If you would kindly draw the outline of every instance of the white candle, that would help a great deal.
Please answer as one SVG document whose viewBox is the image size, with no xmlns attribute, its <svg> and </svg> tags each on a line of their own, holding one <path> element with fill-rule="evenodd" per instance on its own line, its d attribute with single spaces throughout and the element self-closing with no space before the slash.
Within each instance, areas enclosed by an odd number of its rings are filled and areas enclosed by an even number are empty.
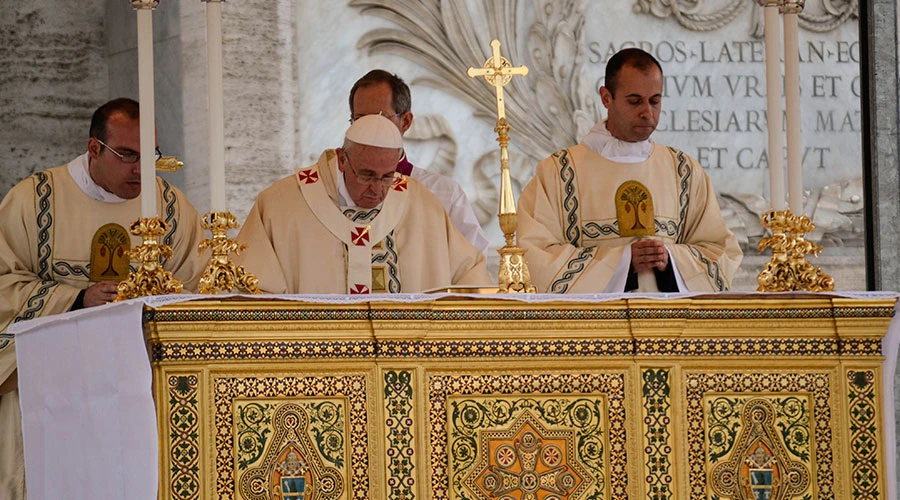
<svg viewBox="0 0 900 500">
<path fill-rule="evenodd" d="M 784 16 L 785 56 L 785 90 L 787 137 L 787 160 L 789 209 L 796 214 L 803 214 L 803 208 L 802 147 L 801 115 L 800 108 L 799 48 L 799 38 L 798 15 L 794 12 L 786 12 Z"/>
<path fill-rule="evenodd" d="M 155 132 L 155 120 L 153 54 L 152 8 L 148 6 L 137 7 L 138 55 L 140 127 L 141 206 L 141 218 L 150 218 L 158 216 L 156 197 Z"/>
<path fill-rule="evenodd" d="M 225 191 L 224 144 L 223 76 L 222 35 L 221 0 L 203 0 L 206 4 L 207 28 L 209 124 L 209 175 L 211 212 L 226 212 Z"/>
<path fill-rule="evenodd" d="M 782 85 L 780 59 L 781 49 L 779 15 L 777 5 L 765 6 L 765 51 L 766 73 L 767 111 L 768 141 L 768 162 L 770 186 L 770 206 L 775 210 L 781 211 L 785 209 L 785 194 L 784 161 L 783 153 L 784 143 L 783 131 L 784 127 L 781 103 Z"/>
</svg>

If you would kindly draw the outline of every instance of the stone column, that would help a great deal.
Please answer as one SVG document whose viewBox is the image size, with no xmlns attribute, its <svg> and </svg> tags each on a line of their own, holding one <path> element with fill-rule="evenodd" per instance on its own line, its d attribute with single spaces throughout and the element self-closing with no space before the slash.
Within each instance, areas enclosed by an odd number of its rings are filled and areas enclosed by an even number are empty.
<svg viewBox="0 0 900 500">
<path fill-rule="evenodd" d="M 0 66 L 4 67 L 0 85 L 0 165 L 0 199 L 21 179 L 35 172 L 63 164 L 86 151 L 91 113 L 108 95 L 108 77 L 104 28 L 106 11 L 104 0 L 77 2 L 60 2 L 56 0 L 3 0 L 0 22 Z"/>
<path fill-rule="evenodd" d="M 297 84 L 296 9 L 293 0 L 227 0 L 222 6 L 223 31 L 226 197 L 229 209 L 242 224 L 258 193 L 276 180 L 287 175 L 297 166 L 299 88 Z M 184 116 L 184 141 L 190 146 L 185 157 L 186 191 L 201 214 L 209 209 L 207 131 L 207 79 L 205 6 L 199 0 L 182 3 L 182 20 Z"/>
<path fill-rule="evenodd" d="M 874 283 L 868 284 L 875 289 L 900 291 L 900 226 L 896 225 L 900 217 L 900 205 L 896 201 L 900 195 L 900 169 L 898 165 L 898 126 L 900 119 L 898 112 L 898 94 L 900 87 L 898 76 L 898 9 L 894 0 L 867 0 L 861 4 L 861 37 L 862 74 L 868 77 L 868 86 L 863 91 L 863 98 L 868 97 L 868 102 L 862 103 L 868 112 L 863 131 L 863 146 L 870 158 L 870 174 L 867 179 L 868 195 L 867 229 L 871 232 L 868 252 L 869 266 L 875 269 Z"/>
<path fill-rule="evenodd" d="M 900 16 L 895 0 L 866 0 L 860 3 L 861 74 L 865 75 L 868 85 L 862 89 L 864 120 L 862 134 L 864 152 L 869 158 L 868 170 L 864 178 L 867 184 L 867 264 L 874 275 L 869 278 L 869 287 L 878 290 L 900 291 L 900 229 L 895 222 L 900 219 L 900 168 L 898 155 L 900 122 L 900 79 L 898 75 L 898 27 Z M 887 373 L 882 376 L 894 378 L 894 409 L 895 431 L 900 429 L 900 369 L 893 374 Z M 892 448 L 887 451 L 897 456 L 900 451 L 900 433 L 897 434 Z M 900 490 L 900 459 L 895 465 L 898 481 L 894 486 L 894 494 Z M 898 352 L 883 352 L 886 357 L 898 357 Z"/>
</svg>

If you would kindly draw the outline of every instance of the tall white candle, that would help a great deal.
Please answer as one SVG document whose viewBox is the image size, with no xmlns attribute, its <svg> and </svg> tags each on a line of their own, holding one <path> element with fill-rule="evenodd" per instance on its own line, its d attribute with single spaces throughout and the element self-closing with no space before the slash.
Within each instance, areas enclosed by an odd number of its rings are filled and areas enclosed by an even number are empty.
<svg viewBox="0 0 900 500">
<path fill-rule="evenodd" d="M 150 218 L 158 216 L 156 197 L 155 132 L 154 75 L 153 62 L 153 43 L 152 8 L 157 2 L 133 3 L 137 11 L 138 54 L 139 99 L 140 114 L 141 186 L 141 218 Z"/>
<path fill-rule="evenodd" d="M 770 205 L 772 209 L 780 211 L 785 209 L 784 155 L 783 157 L 784 139 L 783 134 L 784 124 L 782 112 L 782 84 L 780 59 L 781 55 L 781 44 L 779 14 L 777 4 L 765 5 L 765 51 L 766 73 L 767 111 L 768 141 L 768 160 L 770 187 Z"/>
<path fill-rule="evenodd" d="M 802 139 L 800 101 L 799 52 L 799 30 L 797 13 L 790 10 L 784 13 L 785 61 L 785 88 L 787 140 L 788 197 L 790 210 L 796 214 L 803 214 Z"/>
<path fill-rule="evenodd" d="M 207 30 L 209 122 L 209 175 L 211 212 L 226 212 L 225 191 L 224 144 L 223 76 L 222 35 L 221 0 L 203 0 L 206 4 Z"/>
</svg>

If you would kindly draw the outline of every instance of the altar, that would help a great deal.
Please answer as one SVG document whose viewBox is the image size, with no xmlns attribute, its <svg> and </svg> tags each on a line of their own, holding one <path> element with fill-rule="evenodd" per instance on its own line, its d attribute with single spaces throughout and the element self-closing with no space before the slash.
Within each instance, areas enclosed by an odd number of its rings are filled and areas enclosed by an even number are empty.
<svg viewBox="0 0 900 500">
<path fill-rule="evenodd" d="M 152 377 L 158 435 L 158 494 L 161 499 L 561 499 L 688 498 L 693 499 L 888 498 L 895 486 L 892 382 L 897 345 L 885 342 L 897 297 L 892 294 L 727 294 L 716 295 L 604 296 L 429 296 L 282 298 L 210 298 L 145 307 L 142 314 Z M 27 443 L 42 431 L 25 418 Z M 28 350 L 28 333 L 17 336 L 19 348 Z M 34 458 L 26 452 L 31 492 Z M 31 377 L 20 356 L 20 382 Z"/>
</svg>

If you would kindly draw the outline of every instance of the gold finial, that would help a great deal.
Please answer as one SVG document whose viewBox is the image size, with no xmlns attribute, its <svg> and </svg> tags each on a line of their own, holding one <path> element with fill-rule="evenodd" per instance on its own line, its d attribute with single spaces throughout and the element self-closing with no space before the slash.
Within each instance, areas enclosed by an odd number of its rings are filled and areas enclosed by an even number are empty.
<svg viewBox="0 0 900 500">
<path fill-rule="evenodd" d="M 261 293 L 256 276 L 246 271 L 243 266 L 236 266 L 229 257 L 230 253 L 238 254 L 247 247 L 227 237 L 227 230 L 239 228 L 236 217 L 231 212 L 210 212 L 205 214 L 201 222 L 204 229 L 208 229 L 212 234 L 212 239 L 204 239 L 199 246 L 200 251 L 207 248 L 212 249 L 212 256 L 209 264 L 200 279 L 199 286 L 199 292 L 205 294 L 214 294 L 222 292 L 230 292 L 237 288 L 253 294 Z"/>
<path fill-rule="evenodd" d="M 821 268 L 812 266 L 806 259 L 807 255 L 817 256 L 824 248 L 806 239 L 802 236 L 814 230 L 814 226 L 808 217 L 793 215 L 790 210 L 780 211 L 769 210 L 761 218 L 762 225 L 771 230 L 772 236 L 761 239 L 757 247 L 761 254 L 766 248 L 771 248 L 773 252 L 772 258 L 758 276 L 759 286 L 757 290 L 770 292 L 803 290 L 810 291 L 830 291 L 834 289 L 834 279 L 822 272 Z"/>
<path fill-rule="evenodd" d="M 500 293 L 517 292 L 535 292 L 530 282 L 530 276 L 524 256 L 525 250 L 517 247 L 514 242 L 517 225 L 517 216 L 514 196 L 512 192 L 507 148 L 509 141 L 508 132 L 510 128 L 505 116 L 505 108 L 503 87 L 509 83 L 514 75 L 527 75 L 529 69 L 525 66 L 513 67 L 509 61 L 500 55 L 500 42 L 494 39 L 491 43 L 492 56 L 486 60 L 482 68 L 469 68 L 466 74 L 470 77 L 483 76 L 488 83 L 495 87 L 498 119 L 495 129 L 498 134 L 497 140 L 500 146 L 501 174 L 499 224 L 505 236 L 506 244 L 499 251 L 501 258 L 498 278 Z"/>
<path fill-rule="evenodd" d="M 167 245 L 158 243 L 158 238 L 165 233 L 167 225 L 158 217 L 139 219 L 132 224 L 130 232 L 143 238 L 143 242 L 129 251 L 130 258 L 139 262 L 138 270 L 131 272 L 126 280 L 119 283 L 117 290 L 118 294 L 116 301 L 126 300 L 143 296 L 181 293 L 183 288 L 182 282 L 174 278 L 171 272 L 164 269 L 161 263 L 162 260 L 172 257 L 174 251 Z"/>
<path fill-rule="evenodd" d="M 158 0 L 134 0 L 130 3 L 134 9 L 154 9 L 158 6 L 159 2 Z"/>
<path fill-rule="evenodd" d="M 181 162 L 177 156 L 164 156 L 157 160 L 155 166 L 157 170 L 161 171 L 170 172 L 174 173 L 181 169 L 184 165 L 182 161 Z"/>
<path fill-rule="evenodd" d="M 779 0 L 779 9 L 780 13 L 785 14 L 799 14 L 804 8 L 805 0 Z"/>
</svg>

